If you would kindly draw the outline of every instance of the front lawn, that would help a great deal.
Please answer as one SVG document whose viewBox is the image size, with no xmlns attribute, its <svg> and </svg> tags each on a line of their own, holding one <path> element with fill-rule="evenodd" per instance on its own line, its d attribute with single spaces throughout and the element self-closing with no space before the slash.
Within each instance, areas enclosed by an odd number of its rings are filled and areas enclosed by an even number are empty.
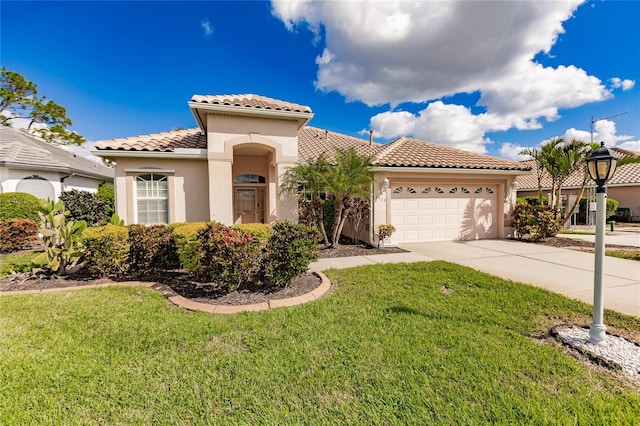
<svg viewBox="0 0 640 426">
<path fill-rule="evenodd" d="M 327 272 L 336 288 L 324 299 L 296 307 L 227 316 L 188 312 L 171 305 L 162 295 L 152 289 L 115 287 L 48 294 L 0 296 L 0 419 L 7 424 L 404 424 L 638 424 L 640 420 L 640 393 L 616 380 L 613 374 L 581 363 L 558 346 L 542 342 L 550 326 L 561 322 L 588 324 L 591 310 L 587 305 L 529 286 L 516 284 L 443 261 L 402 265 L 379 265 Z M 607 312 L 606 324 L 640 332 L 640 319 Z"/>
</svg>

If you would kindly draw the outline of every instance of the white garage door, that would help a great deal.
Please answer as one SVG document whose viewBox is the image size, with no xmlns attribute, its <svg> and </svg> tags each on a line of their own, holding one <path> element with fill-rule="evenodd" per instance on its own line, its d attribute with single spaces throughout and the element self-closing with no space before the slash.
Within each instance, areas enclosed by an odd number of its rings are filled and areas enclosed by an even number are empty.
<svg viewBox="0 0 640 426">
<path fill-rule="evenodd" d="M 452 240 L 466 240 L 490 238 L 497 238 L 497 189 L 495 185 L 480 185 L 476 184 L 462 185 L 438 185 L 411 184 L 393 186 L 391 201 L 391 224 L 395 226 L 396 230 L 392 237 L 393 242 L 414 242 Z"/>
</svg>

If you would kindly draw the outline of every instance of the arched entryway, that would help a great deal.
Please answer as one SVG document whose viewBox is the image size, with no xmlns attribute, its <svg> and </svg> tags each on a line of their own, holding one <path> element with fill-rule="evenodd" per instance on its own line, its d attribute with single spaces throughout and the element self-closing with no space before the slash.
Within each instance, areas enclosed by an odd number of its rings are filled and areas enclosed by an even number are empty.
<svg viewBox="0 0 640 426">
<path fill-rule="evenodd" d="M 242 144 L 234 147 L 232 172 L 233 176 L 233 216 L 234 224 L 251 223 L 267 223 L 271 222 L 270 183 L 274 174 L 273 159 L 273 149 L 257 144 Z"/>
</svg>

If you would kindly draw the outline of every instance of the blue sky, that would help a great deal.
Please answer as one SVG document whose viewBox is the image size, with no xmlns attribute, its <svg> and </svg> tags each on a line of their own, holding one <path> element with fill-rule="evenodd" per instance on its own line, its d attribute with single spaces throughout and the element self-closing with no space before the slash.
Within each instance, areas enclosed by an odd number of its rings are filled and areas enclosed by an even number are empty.
<svg viewBox="0 0 640 426">
<path fill-rule="evenodd" d="M 536 146 L 553 137 L 588 139 L 591 120 L 627 113 L 595 124 L 595 139 L 640 152 L 640 1 L 448 2 L 412 1 L 336 2 L 291 1 L 287 2 L 191 2 L 1 1 L 1 64 L 35 82 L 40 93 L 66 107 L 75 129 L 90 142 L 197 126 L 186 104 L 193 94 L 254 93 L 310 106 L 316 114 L 310 125 L 365 138 L 372 127 L 377 141 L 385 142 L 404 135 L 514 160 L 523 147 Z"/>
</svg>

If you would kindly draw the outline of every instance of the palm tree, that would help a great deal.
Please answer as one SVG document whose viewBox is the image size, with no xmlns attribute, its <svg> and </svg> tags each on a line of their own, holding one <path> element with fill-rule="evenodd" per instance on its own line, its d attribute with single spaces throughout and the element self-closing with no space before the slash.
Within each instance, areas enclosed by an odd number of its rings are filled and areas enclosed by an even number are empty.
<svg viewBox="0 0 640 426">
<path fill-rule="evenodd" d="M 321 196 L 326 187 L 326 177 L 329 165 L 325 157 L 322 155 L 310 162 L 301 163 L 286 170 L 283 176 L 280 188 L 281 192 L 287 194 L 295 194 L 302 200 L 306 199 L 310 200 L 310 207 L 313 213 L 313 218 L 322 233 L 326 245 L 330 244 L 324 224 L 324 201 Z"/>
<path fill-rule="evenodd" d="M 354 198 L 366 198 L 369 196 L 370 188 L 373 178 L 371 170 L 373 157 L 369 156 L 359 156 L 353 147 L 348 149 L 336 149 L 331 167 L 330 166 L 326 176 L 325 187 L 326 192 L 334 198 L 334 220 L 332 228 L 331 245 L 338 245 L 340 236 L 345 222 L 351 208 L 355 205 Z"/>
</svg>

